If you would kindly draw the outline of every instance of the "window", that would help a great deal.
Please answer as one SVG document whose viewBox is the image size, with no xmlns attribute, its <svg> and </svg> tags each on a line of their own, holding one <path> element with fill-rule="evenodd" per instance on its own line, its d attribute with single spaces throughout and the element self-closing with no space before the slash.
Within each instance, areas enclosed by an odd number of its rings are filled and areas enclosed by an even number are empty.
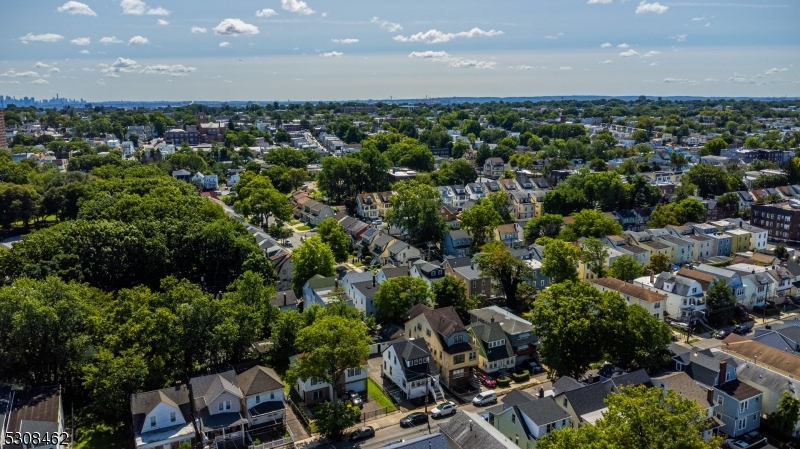
<svg viewBox="0 0 800 449">
<path fill-rule="evenodd" d="M 742 430 L 745 429 L 747 420 L 747 418 L 746 417 L 739 421 L 738 430 Z"/>
<path fill-rule="evenodd" d="M 150 423 L 151 427 L 154 427 L 156 424 L 156 418 L 155 416 L 151 416 L 150 419 Z"/>
<path fill-rule="evenodd" d="M 543 280 L 540 281 L 540 286 L 543 287 L 545 286 L 545 281 Z"/>
<path fill-rule="evenodd" d="M 718 395 L 717 398 L 717 405 L 722 405 L 724 401 L 722 396 L 720 395 Z"/>
<path fill-rule="evenodd" d="M 464 363 L 465 359 L 465 355 L 464 354 L 460 354 L 455 356 L 454 355 L 453 360 L 454 364 L 457 364 Z"/>
<path fill-rule="evenodd" d="M 315 400 L 319 400 L 324 398 L 325 396 L 325 390 L 317 390 L 319 391 L 314 391 L 312 394 L 312 399 Z"/>
<path fill-rule="evenodd" d="M 256 395 L 255 400 L 256 404 L 259 404 L 261 401 L 260 395 Z"/>
<path fill-rule="evenodd" d="M 512 423 L 515 423 L 516 421 L 516 416 L 517 415 L 513 414 L 512 413 L 511 418 Z"/>
<path fill-rule="evenodd" d="M 430 329 L 426 329 L 426 336 L 430 337 L 431 335 L 431 331 Z"/>
<path fill-rule="evenodd" d="M 749 401 L 746 400 L 741 403 L 740 404 L 740 412 L 744 412 L 748 410 L 749 406 Z"/>
<path fill-rule="evenodd" d="M 270 393 L 270 399 L 273 400 L 275 399 L 275 393 L 276 392 L 272 391 Z"/>
<path fill-rule="evenodd" d="M 176 413 L 174 412 L 170 412 L 170 422 L 176 422 Z"/>
<path fill-rule="evenodd" d="M 463 341 L 463 336 L 461 335 L 456 335 L 454 341 L 455 339 L 455 343 L 462 343 Z"/>
<path fill-rule="evenodd" d="M 361 367 L 357 367 L 359 368 L 349 368 L 347 371 L 347 377 L 351 377 L 358 376 L 362 374 L 362 370 Z"/>
<path fill-rule="evenodd" d="M 476 360 L 476 352 L 472 351 L 474 352 L 470 352 L 469 356 L 469 360 L 472 361 Z"/>
<path fill-rule="evenodd" d="M 568 401 L 566 397 L 563 400 L 563 407 L 565 407 L 566 408 L 568 404 Z"/>
<path fill-rule="evenodd" d="M 656 302 L 653 307 L 655 309 L 660 309 L 661 305 L 661 303 L 660 302 Z"/>
<path fill-rule="evenodd" d="M 566 425 L 566 419 L 562 419 L 561 424 L 562 427 L 565 427 Z"/>
<path fill-rule="evenodd" d="M 546 425 L 546 431 L 547 433 L 551 433 L 555 428 L 555 423 L 550 423 Z"/>
<path fill-rule="evenodd" d="M 452 370 L 452 378 L 455 379 L 463 377 L 465 373 L 465 370 L 463 369 Z"/>
<path fill-rule="evenodd" d="M 225 406 L 226 410 L 230 410 L 231 408 L 231 401 L 229 400 L 227 401 L 225 401 Z"/>
<path fill-rule="evenodd" d="M 224 409 L 224 402 L 220 402 L 218 405 L 218 409 L 219 411 L 223 411 Z"/>
</svg>

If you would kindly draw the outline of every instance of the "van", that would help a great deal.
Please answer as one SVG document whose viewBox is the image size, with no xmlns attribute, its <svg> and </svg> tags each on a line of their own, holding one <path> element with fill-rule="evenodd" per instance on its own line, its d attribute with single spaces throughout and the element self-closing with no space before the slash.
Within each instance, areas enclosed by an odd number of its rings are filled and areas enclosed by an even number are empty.
<svg viewBox="0 0 800 449">
<path fill-rule="evenodd" d="M 473 405 L 478 406 L 489 404 L 493 404 L 497 402 L 497 396 L 494 390 L 487 390 L 477 395 L 473 400 Z"/>
</svg>

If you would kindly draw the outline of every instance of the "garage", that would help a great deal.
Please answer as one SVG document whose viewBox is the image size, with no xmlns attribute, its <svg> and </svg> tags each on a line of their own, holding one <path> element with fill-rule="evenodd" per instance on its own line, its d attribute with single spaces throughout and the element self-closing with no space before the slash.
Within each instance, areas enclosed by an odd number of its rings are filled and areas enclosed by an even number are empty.
<svg viewBox="0 0 800 449">
<path fill-rule="evenodd" d="M 365 392 L 367 391 L 366 380 L 367 379 L 363 379 L 361 380 L 350 382 L 345 384 L 345 389 L 349 391 L 349 390 L 353 390 L 360 393 Z"/>
</svg>

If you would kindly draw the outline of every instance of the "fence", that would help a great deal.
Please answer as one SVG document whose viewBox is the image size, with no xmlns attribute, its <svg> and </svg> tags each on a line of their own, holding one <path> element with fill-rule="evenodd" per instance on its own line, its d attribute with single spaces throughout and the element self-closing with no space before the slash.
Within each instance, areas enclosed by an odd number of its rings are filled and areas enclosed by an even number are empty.
<svg viewBox="0 0 800 449">
<path fill-rule="evenodd" d="M 391 413 L 397 410 L 394 406 L 387 406 L 380 409 L 373 410 L 368 412 L 361 412 L 360 422 L 365 422 L 386 416 Z"/>
<path fill-rule="evenodd" d="M 290 437 L 285 438 L 264 443 L 254 446 L 249 446 L 250 449 L 269 449 L 288 445 L 293 444 L 293 439 Z"/>
<path fill-rule="evenodd" d="M 293 402 L 291 398 L 287 397 L 286 399 L 294 412 L 298 416 L 301 423 L 310 434 L 314 434 L 311 429 L 311 424 L 310 420 L 304 410 Z"/>
</svg>

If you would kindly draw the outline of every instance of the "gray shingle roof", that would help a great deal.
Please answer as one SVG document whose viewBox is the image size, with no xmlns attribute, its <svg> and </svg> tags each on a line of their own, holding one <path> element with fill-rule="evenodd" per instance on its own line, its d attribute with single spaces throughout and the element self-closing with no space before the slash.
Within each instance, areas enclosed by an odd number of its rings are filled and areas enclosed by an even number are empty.
<svg viewBox="0 0 800 449">
<path fill-rule="evenodd" d="M 448 436 L 459 447 L 466 449 L 494 448 L 507 449 L 520 449 L 516 445 L 490 424 L 475 413 L 460 410 L 450 421 L 439 425 L 440 430 Z"/>
<path fill-rule="evenodd" d="M 613 384 L 609 381 L 604 382 L 598 382 L 576 389 L 568 391 L 564 393 L 572 407 L 578 416 L 584 415 L 604 409 L 606 406 L 604 399 L 612 390 Z"/>
<path fill-rule="evenodd" d="M 249 396 L 274 390 L 284 389 L 284 385 L 277 374 L 273 369 L 257 365 L 242 373 L 237 376 L 238 385 L 244 395 Z"/>
<path fill-rule="evenodd" d="M 513 390 L 502 398 L 501 402 L 507 406 L 510 407 L 516 406 L 524 402 L 528 402 L 534 400 L 535 398 L 534 396 L 524 391 L 520 390 Z"/>
<path fill-rule="evenodd" d="M 506 337 L 506 335 L 499 323 L 495 322 L 490 324 L 478 323 L 474 323 L 470 325 L 471 329 L 486 353 L 487 360 L 492 361 L 502 360 L 511 357 L 514 353 L 509 341 Z M 500 340 L 505 340 L 505 344 L 491 348 L 489 347 L 489 343 Z"/>
<path fill-rule="evenodd" d="M 210 401 L 216 398 L 224 391 L 228 391 L 237 396 L 241 396 L 241 391 L 238 387 L 235 371 L 230 370 L 222 373 L 204 375 L 196 377 L 190 379 L 189 384 L 192 391 L 192 395 L 196 401 L 202 399 L 205 405 Z"/>
<path fill-rule="evenodd" d="M 146 416 L 158 405 L 162 402 L 179 409 L 187 423 L 192 422 L 190 407 L 190 398 L 188 389 L 186 384 L 173 387 L 131 395 L 130 402 L 134 432 L 138 433 L 142 432 Z"/>
<path fill-rule="evenodd" d="M 652 379 L 654 386 L 661 388 L 666 388 L 675 392 L 686 399 L 693 400 L 703 408 L 707 408 L 713 405 L 713 401 L 708 400 L 708 390 L 699 386 L 689 375 L 684 372 L 676 372 L 661 377 Z"/>
<path fill-rule="evenodd" d="M 394 349 L 397 354 L 402 360 L 401 364 L 407 381 L 417 380 L 426 378 L 428 374 L 433 375 L 438 374 L 438 370 L 424 340 L 420 339 L 410 340 L 404 337 L 402 337 L 389 343 Z M 407 365 L 405 362 L 419 359 L 428 357 L 428 364 Z"/>
<path fill-rule="evenodd" d="M 518 404 L 517 408 L 535 423 L 536 425 L 541 426 L 566 419 L 570 416 L 567 412 L 556 404 L 552 397 L 536 398 L 530 401 Z"/>
</svg>

